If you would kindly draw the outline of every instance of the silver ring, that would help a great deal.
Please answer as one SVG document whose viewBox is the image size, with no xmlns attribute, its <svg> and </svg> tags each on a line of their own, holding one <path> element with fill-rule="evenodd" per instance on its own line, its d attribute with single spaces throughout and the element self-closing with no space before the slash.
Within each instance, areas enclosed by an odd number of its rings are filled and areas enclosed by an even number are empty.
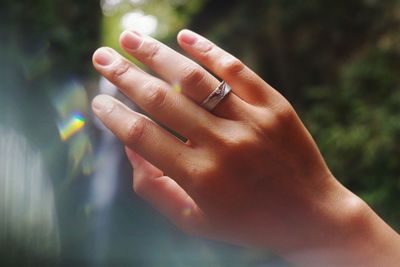
<svg viewBox="0 0 400 267">
<path fill-rule="evenodd" d="M 202 102 L 201 106 L 209 111 L 211 111 L 231 92 L 231 88 L 224 80 L 206 99 Z"/>
</svg>

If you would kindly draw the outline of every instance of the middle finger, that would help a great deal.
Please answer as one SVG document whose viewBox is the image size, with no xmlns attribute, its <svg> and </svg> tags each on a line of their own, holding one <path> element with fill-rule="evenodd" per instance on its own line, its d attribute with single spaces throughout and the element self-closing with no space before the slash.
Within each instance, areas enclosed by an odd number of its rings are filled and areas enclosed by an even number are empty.
<svg viewBox="0 0 400 267">
<path fill-rule="evenodd" d="M 121 36 L 120 41 L 121 45 L 127 52 L 152 69 L 170 84 L 181 89 L 182 93 L 199 104 L 221 83 L 216 78 L 198 64 L 158 41 L 148 36 L 144 36 L 136 32 L 126 31 Z M 234 94 L 229 94 L 212 112 L 224 118 L 233 119 L 239 119 L 244 113 L 244 104 L 242 100 Z"/>
</svg>

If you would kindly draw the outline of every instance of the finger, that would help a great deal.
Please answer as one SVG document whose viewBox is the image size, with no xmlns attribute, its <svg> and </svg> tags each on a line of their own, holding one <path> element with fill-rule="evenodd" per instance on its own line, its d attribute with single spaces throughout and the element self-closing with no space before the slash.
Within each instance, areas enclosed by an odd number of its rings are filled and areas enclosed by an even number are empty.
<svg viewBox="0 0 400 267">
<path fill-rule="evenodd" d="M 168 84 L 146 73 L 125 59 L 116 52 L 108 48 L 101 48 L 96 51 L 93 56 L 93 61 L 94 65 L 99 72 L 118 87 L 130 98 L 143 109 L 152 115 L 163 124 L 187 138 L 194 139 L 199 136 L 203 136 L 209 129 L 209 125 L 215 117 L 183 96 L 170 89 Z"/>
<path fill-rule="evenodd" d="M 184 164 L 186 160 L 192 158 L 192 149 L 156 124 L 144 116 L 132 111 L 120 102 L 109 96 L 104 95 L 100 95 L 94 98 L 92 105 L 93 111 L 108 128 L 126 145 L 137 151 L 156 166 L 169 174 L 173 177 L 181 178 L 184 168 Z M 182 184 L 185 181 L 177 181 Z"/>
<path fill-rule="evenodd" d="M 153 165 L 138 154 L 131 148 L 127 146 L 125 146 L 125 151 L 130 163 L 134 169 L 141 167 L 145 169 L 148 176 L 155 177 L 159 177 L 164 175 L 162 171 Z"/>
<path fill-rule="evenodd" d="M 220 83 L 216 78 L 199 65 L 186 57 L 158 41 L 148 36 L 143 36 L 135 31 L 125 31 L 121 36 L 120 40 L 121 46 L 131 55 L 152 69 L 157 73 L 165 80 L 175 87 L 180 89 L 182 93 L 197 103 L 200 104 Z M 243 114 L 242 110 L 243 101 L 234 94 L 231 94 L 212 112 L 220 116 L 231 118 Z"/>
<path fill-rule="evenodd" d="M 259 104 L 263 105 L 267 102 L 272 100 L 271 97 L 274 97 L 276 93 L 274 89 L 270 86 L 262 79 L 239 60 L 200 35 L 188 30 L 182 30 L 178 35 L 178 44 L 190 55 L 231 85 L 234 92 L 242 99 L 252 104 Z"/>
<path fill-rule="evenodd" d="M 168 177 L 163 175 L 162 171 L 143 158 L 131 149 L 127 147 L 125 147 L 126 153 L 129 160 L 132 165 L 134 171 L 133 180 L 133 187 L 135 192 L 158 210 L 165 216 L 178 226 L 189 232 L 201 229 L 203 224 L 202 212 L 201 211 L 193 200 L 175 181 Z"/>
</svg>

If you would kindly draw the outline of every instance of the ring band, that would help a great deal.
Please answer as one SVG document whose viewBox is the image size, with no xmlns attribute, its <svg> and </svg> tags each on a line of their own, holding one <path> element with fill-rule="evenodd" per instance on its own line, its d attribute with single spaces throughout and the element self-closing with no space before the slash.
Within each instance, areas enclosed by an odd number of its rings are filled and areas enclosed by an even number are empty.
<svg viewBox="0 0 400 267">
<path fill-rule="evenodd" d="M 202 102 L 201 106 L 209 111 L 211 111 L 231 92 L 231 88 L 224 80 L 206 99 Z"/>
</svg>

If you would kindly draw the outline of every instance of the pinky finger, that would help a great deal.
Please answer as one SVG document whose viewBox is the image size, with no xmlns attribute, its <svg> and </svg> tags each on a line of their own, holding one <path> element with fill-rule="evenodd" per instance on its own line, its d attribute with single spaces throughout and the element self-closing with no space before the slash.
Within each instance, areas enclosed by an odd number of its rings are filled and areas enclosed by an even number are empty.
<svg viewBox="0 0 400 267">
<path fill-rule="evenodd" d="M 176 160 L 185 156 L 190 159 L 192 152 L 191 148 L 163 129 L 148 118 L 131 110 L 123 104 L 110 96 L 101 95 L 94 98 L 92 106 L 95 113 L 108 128 L 126 145 L 137 151 L 156 166 L 174 177 L 181 178 L 185 168 L 183 160 Z M 181 179 L 178 183 L 188 182 L 187 180 Z"/>
</svg>

